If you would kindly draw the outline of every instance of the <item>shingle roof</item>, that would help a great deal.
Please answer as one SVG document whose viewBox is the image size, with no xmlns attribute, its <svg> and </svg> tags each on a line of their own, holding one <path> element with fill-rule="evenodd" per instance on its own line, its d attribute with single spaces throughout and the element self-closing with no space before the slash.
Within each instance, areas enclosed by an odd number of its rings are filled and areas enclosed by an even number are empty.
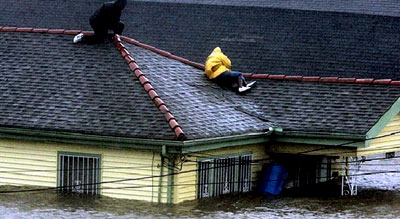
<svg viewBox="0 0 400 219">
<path fill-rule="evenodd" d="M 60 131 L 100 135 L 161 139 L 175 139 L 175 135 L 169 127 L 163 115 L 154 105 L 139 82 L 132 74 L 128 66 L 124 62 L 114 45 L 72 45 L 71 35 L 35 33 L 0 32 L 0 126 L 6 127 Z"/>
<path fill-rule="evenodd" d="M 352 134 L 365 134 L 399 97 L 400 89 L 397 82 L 385 81 L 366 81 L 374 84 L 366 84 L 359 80 L 349 81 L 342 81 L 336 78 L 319 78 L 318 82 L 299 81 L 298 78 L 277 76 L 255 75 L 259 86 L 243 96 L 223 89 L 206 79 L 201 65 L 181 58 L 123 36 L 123 43 L 99 45 L 75 45 L 71 42 L 73 31 L 0 27 L 1 32 L 0 61 L 2 78 L 1 83 L 0 125 L 6 127 L 52 130 L 88 134 L 174 140 L 183 136 L 189 139 L 207 138 L 265 131 L 270 127 L 280 127 L 289 131 L 320 132 Z"/>
<path fill-rule="evenodd" d="M 247 79 L 257 79 L 257 87 L 245 95 L 237 95 L 228 90 L 224 90 L 205 79 L 201 65 L 174 57 L 171 58 L 180 60 L 200 69 L 191 68 L 173 60 L 167 61 L 162 57 L 171 55 L 153 47 L 149 47 L 133 40 L 133 44 L 140 46 L 126 45 L 129 51 L 137 62 L 148 63 L 144 70 L 163 93 L 165 99 L 172 102 L 171 106 L 177 107 L 174 113 L 182 117 L 182 123 L 190 121 L 192 127 L 196 126 L 196 115 L 190 115 L 187 111 L 195 108 L 203 112 L 201 116 L 223 121 L 229 119 L 230 113 L 225 113 L 219 120 L 214 113 L 220 109 L 215 108 L 213 99 L 210 99 L 210 94 L 220 102 L 219 106 L 228 101 L 233 109 L 250 117 L 240 116 L 245 123 L 254 123 L 250 118 L 256 118 L 266 123 L 253 124 L 257 126 L 278 126 L 287 131 L 294 131 L 357 134 L 363 135 L 372 127 L 400 96 L 400 81 L 373 79 L 343 78 L 333 77 L 296 77 L 281 75 L 246 74 Z M 231 125 L 246 128 L 242 130 L 252 130 L 242 125 L 239 121 L 232 121 Z M 205 130 L 211 130 L 207 123 L 203 123 L 199 126 Z M 164 74 L 172 68 L 179 74 Z M 215 111 L 206 112 L 207 107 L 212 107 Z M 172 89 L 177 89 L 180 93 L 175 93 Z M 191 92 L 197 88 L 200 92 Z M 183 126 L 185 131 L 191 128 Z M 150 53 L 158 51 L 159 55 Z M 127 43 L 132 41 L 126 38 Z"/>
<path fill-rule="evenodd" d="M 331 4 L 317 0 L 309 2 L 294 0 L 281 2 L 280 4 L 265 0 L 261 1 L 266 7 L 242 7 L 227 5 L 185 4 L 129 1 L 122 18 L 126 25 L 125 35 L 139 40 L 191 60 L 202 63 L 213 48 L 219 45 L 232 60 L 233 68 L 244 72 L 309 76 L 371 78 L 400 80 L 399 63 L 400 33 L 396 31 L 400 23 L 398 5 L 389 0 L 379 1 L 370 0 L 364 1 L 337 1 Z M 3 12 L 0 16 L 0 24 L 4 26 L 20 26 L 91 30 L 87 20 L 92 13 L 103 1 L 88 1 L 82 0 L 57 2 L 57 8 L 51 0 L 35 1 L 21 0 L 17 1 L 3 0 L 0 8 Z M 386 15 L 390 16 L 367 15 L 362 13 Z M 212 22 L 218 20 L 217 24 Z"/>
<path fill-rule="evenodd" d="M 396 85 L 376 85 L 357 83 L 331 83 L 305 82 L 286 80 L 257 79 L 258 87 L 245 96 L 240 98 L 240 101 L 247 103 L 240 106 L 251 115 L 255 115 L 277 124 L 286 131 L 322 132 L 329 133 L 366 134 L 369 130 L 397 99 L 400 95 L 400 86 Z M 236 97 L 231 101 L 239 101 Z"/>
</svg>

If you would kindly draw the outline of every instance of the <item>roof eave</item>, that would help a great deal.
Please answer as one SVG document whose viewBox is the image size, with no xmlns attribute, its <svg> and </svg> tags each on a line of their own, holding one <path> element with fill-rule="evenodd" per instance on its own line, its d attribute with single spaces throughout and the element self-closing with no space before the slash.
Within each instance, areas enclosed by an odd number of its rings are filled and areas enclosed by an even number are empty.
<svg viewBox="0 0 400 219">
<path fill-rule="evenodd" d="M 253 144 L 257 144 L 269 142 L 271 138 L 270 137 L 274 132 L 274 128 L 270 128 L 269 130 L 265 132 L 251 133 L 229 136 L 210 138 L 194 140 L 190 140 L 184 141 L 181 150 L 182 153 L 188 153 L 205 151 L 210 150 L 220 149 L 228 147 L 248 145 Z"/>
<path fill-rule="evenodd" d="M 103 147 L 120 148 L 125 148 L 146 150 L 157 151 L 161 152 L 163 145 L 168 146 L 180 146 L 182 142 L 174 140 L 164 140 L 154 139 L 134 138 L 126 137 L 108 136 L 94 135 L 68 132 L 56 131 L 42 130 L 32 129 L 14 128 L 10 128 L 0 127 L 0 138 L 3 138 L 17 140 L 36 141 L 56 143 L 76 144 L 83 145 L 90 145 Z"/>
<path fill-rule="evenodd" d="M 378 136 L 379 132 L 381 132 L 386 125 L 400 112 L 400 98 L 397 98 L 387 111 L 385 112 L 366 134 L 368 138 L 374 138 Z"/>
<path fill-rule="evenodd" d="M 35 141 L 55 143 L 60 143 L 86 145 L 115 148 L 120 148 L 144 150 L 156 151 L 161 153 L 163 151 L 163 147 L 167 147 L 168 153 L 186 153 L 203 151 L 228 147 L 269 142 L 269 136 L 273 133 L 272 129 L 266 132 L 252 133 L 230 136 L 181 141 L 177 140 L 168 140 L 150 139 L 109 136 L 93 135 L 69 132 L 42 130 L 18 128 L 14 128 L 0 127 L 0 138 L 16 140 Z"/>
</svg>

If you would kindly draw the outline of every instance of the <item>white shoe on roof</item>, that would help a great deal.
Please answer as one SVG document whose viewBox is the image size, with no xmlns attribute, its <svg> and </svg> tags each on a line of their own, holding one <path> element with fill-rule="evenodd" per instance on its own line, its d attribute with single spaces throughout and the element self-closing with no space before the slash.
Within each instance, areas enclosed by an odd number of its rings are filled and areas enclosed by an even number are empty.
<svg viewBox="0 0 400 219">
<path fill-rule="evenodd" d="M 252 81 L 252 82 L 247 83 L 247 87 L 251 87 L 255 85 L 256 81 Z"/>
<path fill-rule="evenodd" d="M 73 44 L 74 42 L 75 44 L 82 41 L 84 35 L 81 33 L 77 35 L 76 35 L 73 40 Z"/>
<path fill-rule="evenodd" d="M 238 89 L 239 93 L 245 92 L 246 91 L 252 88 L 248 86 L 244 86 L 242 87 L 241 87 Z"/>
</svg>

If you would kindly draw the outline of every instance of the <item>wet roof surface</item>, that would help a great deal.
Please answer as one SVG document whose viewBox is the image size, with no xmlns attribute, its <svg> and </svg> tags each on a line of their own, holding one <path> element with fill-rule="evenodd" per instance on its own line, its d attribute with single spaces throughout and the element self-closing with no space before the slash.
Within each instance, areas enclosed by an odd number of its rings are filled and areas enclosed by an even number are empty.
<svg viewBox="0 0 400 219">
<path fill-rule="evenodd" d="M 33 33 L 1 32 L 0 61 L 2 75 L 1 86 L 1 113 L 0 122 L 3 127 L 17 127 L 116 136 L 163 139 L 175 139 L 175 135 L 163 115 L 156 106 L 113 44 L 95 45 L 75 45 L 71 43 L 72 35 Z M 284 80 L 257 79 L 258 86 L 248 93 L 242 95 L 223 89 L 206 79 L 203 71 L 137 46 L 124 42 L 128 51 L 177 121 L 188 139 L 208 138 L 266 131 L 270 127 L 280 127 L 288 131 L 322 132 L 356 134 L 365 134 L 396 100 L 400 92 L 400 86 L 390 85 L 355 84 L 304 82 Z"/>
<path fill-rule="evenodd" d="M 394 102 L 400 94 L 400 86 L 361 84 L 302 82 L 283 80 L 257 79 L 257 87 L 244 95 L 239 95 L 228 90 L 223 89 L 207 80 L 202 71 L 154 53 L 148 50 L 132 45 L 126 45 L 131 54 L 158 92 L 168 104 L 167 104 L 175 116 L 179 118 L 180 123 L 185 131 L 201 127 L 203 133 L 210 132 L 221 134 L 231 129 L 230 133 L 244 132 L 260 130 L 259 127 L 274 126 L 293 131 L 340 133 L 365 134 Z"/>
<path fill-rule="evenodd" d="M 391 1 L 385 1 L 372 7 L 372 0 L 357 8 L 362 12 L 371 9 L 374 13 L 347 13 L 327 12 L 336 5 L 316 10 L 295 10 L 290 6 L 268 6 L 271 2 L 261 1 L 267 5 L 260 7 L 237 6 L 234 1 L 230 5 L 223 1 L 218 5 L 199 4 L 195 1 L 184 1 L 191 4 L 140 1 L 136 2 L 130 1 L 122 17 L 127 27 L 124 35 L 134 38 L 188 59 L 202 63 L 212 48 L 220 45 L 233 62 L 233 69 L 245 72 L 309 76 L 327 76 L 359 78 L 389 78 L 400 81 L 398 61 L 400 36 L 396 29 L 400 21 L 390 10 Z M 71 43 L 72 35 L 37 33 L 0 32 L 1 102 L 0 126 L 61 131 L 101 135 L 161 139 L 169 140 L 177 138 L 163 114 L 156 106 L 113 44 L 95 45 L 75 45 Z M 181 127 L 188 139 L 196 139 L 264 131 L 273 126 L 292 131 L 365 134 L 391 106 L 400 94 L 400 86 L 367 84 L 321 83 L 281 80 L 257 79 L 257 87 L 245 95 L 240 95 L 221 88 L 207 80 L 202 71 L 192 67 L 137 46 L 124 43 L 140 68 Z M 3 0 L 1 5 L 0 26 L 34 27 L 90 30 L 88 19 L 92 12 L 100 6 L 102 1 L 60 1 L 56 4 L 47 0 L 36 2 L 24 0 L 16 1 Z M 285 3 L 298 5 L 294 9 L 307 9 L 307 5 L 293 0 Z M 386 16 L 370 15 L 387 9 Z M 217 26 L 213 20 L 220 20 Z"/>
</svg>

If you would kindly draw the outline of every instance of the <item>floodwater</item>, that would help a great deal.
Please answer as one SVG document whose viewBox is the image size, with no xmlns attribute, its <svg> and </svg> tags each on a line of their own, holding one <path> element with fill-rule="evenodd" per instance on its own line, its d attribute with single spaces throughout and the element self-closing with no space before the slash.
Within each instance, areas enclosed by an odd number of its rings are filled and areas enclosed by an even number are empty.
<svg viewBox="0 0 400 219">
<path fill-rule="evenodd" d="M 0 194 L 0 218 L 305 218 L 400 218 L 400 173 L 385 173 L 381 174 L 360 176 L 358 180 L 359 188 L 358 195 L 351 197 L 339 197 L 339 191 L 324 191 L 288 192 L 275 197 L 252 194 L 228 196 L 221 198 L 185 202 L 178 205 L 156 204 L 138 201 L 121 200 L 104 197 L 84 197 L 65 195 L 50 191 L 31 193 Z M 400 159 L 391 159 L 365 162 L 360 171 L 367 172 L 398 169 L 400 163 Z M 0 187 L 0 191 L 10 188 Z"/>
</svg>

